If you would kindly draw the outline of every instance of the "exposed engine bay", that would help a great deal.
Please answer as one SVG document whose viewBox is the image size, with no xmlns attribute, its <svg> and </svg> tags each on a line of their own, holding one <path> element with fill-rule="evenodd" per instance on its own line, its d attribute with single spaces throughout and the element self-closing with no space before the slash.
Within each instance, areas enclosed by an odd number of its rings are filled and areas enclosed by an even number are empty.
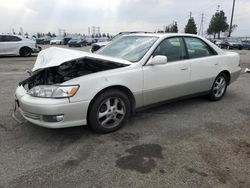
<svg viewBox="0 0 250 188">
<path fill-rule="evenodd" d="M 66 62 L 58 66 L 46 68 L 35 72 L 30 77 L 23 81 L 18 84 L 21 85 L 27 90 L 39 85 L 47 85 L 60 84 L 67 81 L 77 77 L 83 76 L 89 74 L 112 69 L 124 67 L 129 65 L 103 60 L 86 57 L 84 58 L 78 59 Z"/>
</svg>

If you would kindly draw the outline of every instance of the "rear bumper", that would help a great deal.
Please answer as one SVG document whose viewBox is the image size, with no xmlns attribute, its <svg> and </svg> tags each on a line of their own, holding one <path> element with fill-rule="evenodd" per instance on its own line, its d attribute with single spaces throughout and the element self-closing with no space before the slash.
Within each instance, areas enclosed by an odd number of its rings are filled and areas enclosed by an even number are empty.
<svg viewBox="0 0 250 188">
<path fill-rule="evenodd" d="M 32 51 L 33 53 L 37 53 L 41 51 L 42 48 L 38 46 L 37 48 L 33 48 Z"/>
<path fill-rule="evenodd" d="M 238 80 L 236 79 L 240 76 L 241 70 L 240 66 L 237 70 L 231 73 L 231 77 L 230 84 L 236 80 Z"/>
</svg>

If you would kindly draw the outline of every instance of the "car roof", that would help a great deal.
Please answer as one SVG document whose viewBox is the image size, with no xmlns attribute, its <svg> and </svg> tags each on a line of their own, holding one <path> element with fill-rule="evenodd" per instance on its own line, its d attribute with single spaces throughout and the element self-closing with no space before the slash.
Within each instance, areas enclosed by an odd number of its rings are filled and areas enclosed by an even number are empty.
<svg viewBox="0 0 250 188">
<path fill-rule="evenodd" d="M 131 34 L 127 34 L 127 36 L 147 36 L 154 37 L 163 38 L 177 36 L 187 36 L 196 37 L 200 38 L 200 36 L 192 34 L 180 33 L 133 33 Z M 126 35 L 125 33 L 124 37 Z"/>
</svg>

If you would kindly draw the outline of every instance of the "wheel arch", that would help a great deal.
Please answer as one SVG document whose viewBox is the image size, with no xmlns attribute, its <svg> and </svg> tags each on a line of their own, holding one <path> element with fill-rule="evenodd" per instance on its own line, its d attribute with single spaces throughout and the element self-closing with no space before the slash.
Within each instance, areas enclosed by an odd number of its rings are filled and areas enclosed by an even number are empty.
<svg viewBox="0 0 250 188">
<path fill-rule="evenodd" d="M 230 72 L 228 70 L 224 70 L 222 71 L 218 74 L 222 74 L 222 73 L 226 75 L 228 80 L 227 79 L 228 83 L 229 86 L 231 79 L 231 77 Z"/>
<path fill-rule="evenodd" d="M 127 95 L 131 105 L 131 111 L 133 114 L 136 105 L 136 101 L 134 96 L 132 92 L 128 87 L 121 85 L 111 85 L 113 86 L 109 86 L 104 88 L 97 93 L 95 95 L 90 102 L 89 106 L 88 107 L 87 114 L 87 118 L 89 115 L 89 111 L 91 110 L 89 110 L 93 102 L 99 95 L 108 90 L 116 89 L 121 91 Z"/>
<path fill-rule="evenodd" d="M 21 51 L 21 50 L 26 49 L 28 49 L 32 51 L 32 49 L 28 46 L 21 46 L 19 49 L 19 55 Z"/>
</svg>

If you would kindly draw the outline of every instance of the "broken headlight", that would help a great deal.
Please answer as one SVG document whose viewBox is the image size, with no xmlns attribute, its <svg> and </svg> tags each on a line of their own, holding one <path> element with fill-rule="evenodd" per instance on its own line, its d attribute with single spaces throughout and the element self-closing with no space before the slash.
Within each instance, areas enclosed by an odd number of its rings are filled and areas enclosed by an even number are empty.
<svg viewBox="0 0 250 188">
<path fill-rule="evenodd" d="M 39 85 L 34 87 L 28 91 L 28 94 L 34 97 L 51 98 L 65 98 L 74 96 L 77 91 L 78 91 L 79 87 L 78 85 L 66 86 L 47 85 Z"/>
</svg>

